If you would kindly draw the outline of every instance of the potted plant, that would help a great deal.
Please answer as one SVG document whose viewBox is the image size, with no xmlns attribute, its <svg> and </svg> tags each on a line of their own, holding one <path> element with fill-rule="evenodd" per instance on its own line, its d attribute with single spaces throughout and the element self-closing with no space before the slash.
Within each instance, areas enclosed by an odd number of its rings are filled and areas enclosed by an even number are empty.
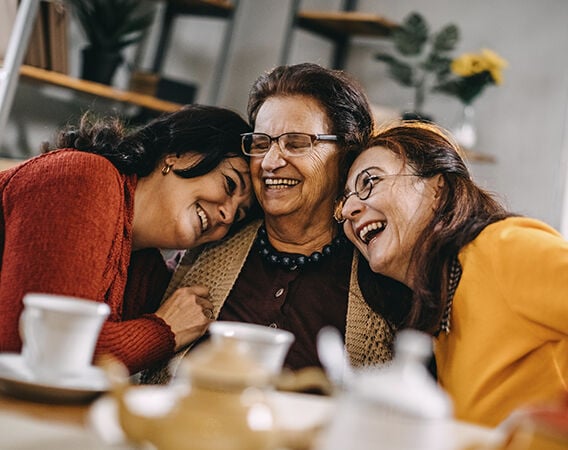
<svg viewBox="0 0 568 450">
<path fill-rule="evenodd" d="M 435 33 L 431 31 L 424 17 L 415 12 L 408 15 L 401 25 L 394 30 L 391 36 L 394 48 L 398 55 L 394 56 L 387 53 L 380 53 L 375 56 L 377 60 L 384 62 L 388 65 L 389 75 L 396 81 L 403 86 L 414 89 L 413 117 L 407 114 L 408 118 L 422 118 L 427 117 L 423 109 L 426 95 L 431 89 L 433 85 L 443 82 L 450 72 L 450 65 L 452 60 L 449 55 L 454 49 L 459 40 L 459 31 L 457 26 L 453 24 L 448 24 Z"/>
<path fill-rule="evenodd" d="M 123 60 L 122 50 L 126 47 L 139 41 L 143 37 L 143 33 L 153 21 L 153 9 L 149 10 L 145 3 L 138 0 L 69 0 L 88 41 L 88 45 L 82 50 L 83 63 L 82 68 L 82 78 L 106 84 L 111 84 L 114 73 Z"/>
</svg>

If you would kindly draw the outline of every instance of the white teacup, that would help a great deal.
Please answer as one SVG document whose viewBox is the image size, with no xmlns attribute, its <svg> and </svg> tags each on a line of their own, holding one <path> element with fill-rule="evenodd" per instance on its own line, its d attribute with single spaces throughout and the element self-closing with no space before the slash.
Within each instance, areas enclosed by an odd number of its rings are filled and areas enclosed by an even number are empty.
<svg viewBox="0 0 568 450">
<path fill-rule="evenodd" d="M 78 376 L 88 371 L 91 366 L 96 343 L 102 326 L 110 311 L 109 305 L 103 303 L 72 297 L 48 294 L 29 293 L 23 297 L 24 309 L 20 318 L 20 332 L 23 342 L 22 355 L 25 362 L 36 378 L 47 381 L 63 377 Z"/>
<path fill-rule="evenodd" d="M 285 358 L 295 338 L 293 334 L 288 331 L 261 325 L 248 323 L 225 321 L 217 321 L 210 324 L 209 329 L 213 342 L 218 342 L 225 339 L 234 339 L 244 346 L 251 356 L 273 375 L 277 375 L 281 372 Z"/>
</svg>

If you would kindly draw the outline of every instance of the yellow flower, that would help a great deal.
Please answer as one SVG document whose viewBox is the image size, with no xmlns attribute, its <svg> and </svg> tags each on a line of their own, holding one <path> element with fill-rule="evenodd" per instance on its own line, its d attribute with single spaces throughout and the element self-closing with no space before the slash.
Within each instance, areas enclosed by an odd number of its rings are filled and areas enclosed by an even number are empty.
<svg viewBox="0 0 568 450">
<path fill-rule="evenodd" d="M 487 71 L 489 72 L 493 80 L 497 84 L 501 84 L 503 78 L 502 73 L 502 69 L 507 67 L 507 61 L 502 58 L 495 52 L 488 49 L 482 49 L 480 53 L 465 53 L 452 61 L 451 66 L 451 71 L 455 74 L 462 77 L 468 77 Z"/>
<path fill-rule="evenodd" d="M 485 60 L 487 65 L 487 70 L 490 72 L 493 79 L 496 84 L 501 84 L 503 80 L 502 70 L 508 66 L 508 62 L 504 59 L 500 57 L 497 53 L 491 50 L 487 49 L 482 49 L 481 53 Z"/>
</svg>

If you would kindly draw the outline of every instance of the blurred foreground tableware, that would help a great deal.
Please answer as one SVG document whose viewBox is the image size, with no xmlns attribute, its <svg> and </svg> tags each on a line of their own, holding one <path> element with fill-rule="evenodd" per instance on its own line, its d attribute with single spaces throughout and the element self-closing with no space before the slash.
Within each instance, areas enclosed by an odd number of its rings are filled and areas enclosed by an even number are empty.
<svg viewBox="0 0 568 450">
<path fill-rule="evenodd" d="M 104 373 L 101 369 L 92 365 L 94 350 L 101 328 L 110 311 L 108 305 L 78 298 L 47 294 L 30 293 L 25 295 L 23 300 L 24 308 L 20 318 L 20 332 L 23 342 L 22 353 L 0 353 L 0 390 L 12 396 L 30 400 L 51 403 L 67 403 L 86 402 L 108 389 L 108 382 Z"/>
<path fill-rule="evenodd" d="M 107 390 L 109 385 L 106 375 L 100 368 L 92 366 L 87 370 L 79 375 L 62 377 L 56 380 L 42 381 L 30 369 L 24 361 L 20 354 L 4 353 L 0 355 L 0 391 L 14 397 L 37 402 L 57 404 L 74 403 L 86 403 Z"/>
<path fill-rule="evenodd" d="M 176 378 L 171 385 L 163 387 L 129 386 L 126 368 L 116 361 L 108 361 L 105 365 L 111 381 L 112 398 L 117 403 L 118 421 L 128 440 L 138 444 L 149 442 L 161 450 L 187 449 L 206 450 L 212 449 L 239 450 L 289 448 L 293 449 L 308 448 L 318 429 L 319 423 L 309 426 L 305 422 L 303 428 L 283 427 L 284 418 L 274 410 L 274 393 L 270 388 L 274 375 L 251 354 L 251 347 L 240 345 L 241 341 L 233 339 L 212 340 L 200 345 L 182 361 Z M 154 407 L 149 408 L 143 399 L 162 391 L 161 397 L 154 397 Z"/>
<path fill-rule="evenodd" d="M 255 324 L 227 321 L 215 321 L 209 327 L 209 332 L 213 341 L 221 345 L 225 342 L 233 341 L 240 348 L 247 352 L 260 364 L 273 375 L 277 375 L 281 372 L 285 358 L 294 339 L 294 335 L 290 332 L 285 330 Z"/>
<path fill-rule="evenodd" d="M 505 445 L 498 448 L 504 450 L 564 450 L 568 449 L 568 393 L 564 393 L 562 401 L 557 404 L 537 407 L 531 407 L 515 411 L 511 415 L 501 426 L 507 433 L 507 437 Z"/>
<path fill-rule="evenodd" d="M 452 417 L 452 404 L 447 394 L 439 387 L 426 369 L 425 361 L 431 354 L 431 338 L 425 334 L 411 330 L 404 330 L 398 333 L 395 343 L 395 357 L 392 363 L 383 367 L 369 368 L 355 373 L 349 378 L 346 390 L 340 396 L 337 412 L 322 440 L 320 450 L 342 450 L 348 448 L 352 450 L 391 449 L 432 449 L 441 450 L 454 448 L 450 438 L 444 429 L 444 424 Z"/>
<path fill-rule="evenodd" d="M 270 373 L 262 366 L 235 340 L 229 340 L 222 343 L 210 341 L 198 346 L 181 364 L 176 381 L 178 386 L 186 385 L 187 390 L 179 395 L 174 406 L 163 414 L 145 414 L 128 399 L 135 397 L 136 388 L 128 386 L 126 369 L 116 361 L 107 365 L 112 387 L 112 392 L 118 404 L 119 422 L 128 439 L 136 443 L 149 442 L 161 450 L 195 449 L 201 450 L 216 449 L 239 450 L 272 448 L 274 420 L 271 410 L 267 403 L 262 389 L 269 384 Z"/>
<path fill-rule="evenodd" d="M 342 388 L 349 378 L 353 376 L 353 370 L 350 364 L 348 356 L 344 346 L 343 338 L 338 329 L 330 326 L 326 326 L 320 330 L 317 336 L 317 350 L 318 356 L 325 369 L 327 375 L 335 387 Z"/>
<path fill-rule="evenodd" d="M 23 297 L 24 309 L 20 318 L 20 332 L 23 344 L 22 351 L 23 360 L 34 374 L 38 382 L 54 382 L 66 377 L 78 377 L 92 370 L 92 363 L 95 346 L 103 324 L 110 312 L 109 306 L 103 303 L 71 297 L 49 294 L 29 293 Z"/>
</svg>

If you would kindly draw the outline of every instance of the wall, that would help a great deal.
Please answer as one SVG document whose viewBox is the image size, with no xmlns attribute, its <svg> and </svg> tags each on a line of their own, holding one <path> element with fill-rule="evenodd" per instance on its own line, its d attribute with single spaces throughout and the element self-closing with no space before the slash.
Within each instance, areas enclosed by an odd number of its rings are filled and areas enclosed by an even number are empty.
<svg viewBox="0 0 568 450">
<path fill-rule="evenodd" d="M 456 0 L 452 2 L 430 0 L 426 3 L 419 0 L 359 0 L 359 11 L 378 13 L 394 21 L 400 21 L 411 11 L 420 11 L 435 29 L 451 21 L 459 25 L 462 35 L 459 51 L 475 51 L 483 47 L 492 48 L 509 61 L 504 85 L 488 88 L 475 103 L 476 116 L 479 132 L 478 151 L 495 156 L 496 164 L 470 163 L 471 169 L 477 182 L 498 194 L 511 210 L 539 218 L 568 234 L 568 220 L 562 215 L 568 208 L 568 190 L 564 181 L 568 172 L 568 145 L 565 137 L 568 121 L 568 61 L 568 2 L 561 0 L 502 0 L 486 1 Z M 280 63 L 286 18 L 291 2 L 282 0 L 241 0 L 236 20 L 233 46 L 218 103 L 244 112 L 249 86 L 259 74 Z M 221 20 L 185 17 L 176 22 L 171 46 L 166 57 L 164 72 L 168 77 L 197 82 L 199 86 L 198 101 L 205 102 L 212 96 L 210 84 L 225 25 Z M 367 90 L 372 103 L 397 110 L 408 109 L 412 93 L 399 86 L 387 76 L 384 66 L 372 58 L 375 53 L 388 47 L 389 43 L 381 40 L 359 39 L 353 46 L 346 69 L 358 77 Z M 289 62 L 313 61 L 325 65 L 329 65 L 332 49 L 328 41 L 300 30 L 294 33 Z M 29 87 L 23 86 L 17 96 L 16 116 L 37 122 L 32 133 L 47 135 L 43 117 L 35 115 L 34 95 L 26 92 Z M 441 124 L 451 127 L 455 121 L 460 107 L 455 100 L 439 96 L 429 99 L 426 106 Z M 303 0 L 304 9 L 337 9 L 342 2 L 333 0 Z M 68 120 L 71 113 L 63 98 L 61 103 L 62 121 Z M 148 66 L 152 49 L 149 44 L 141 63 Z M 75 107 L 84 108 L 92 105 L 92 100 L 82 98 Z M 79 33 L 74 29 L 74 47 L 78 47 L 81 41 Z M 123 73 L 116 83 L 127 85 L 127 73 Z M 39 110 L 45 113 L 48 108 L 40 96 Z M 71 69 L 78 74 L 76 57 Z M 102 108 L 113 106 L 99 102 Z"/>
</svg>

